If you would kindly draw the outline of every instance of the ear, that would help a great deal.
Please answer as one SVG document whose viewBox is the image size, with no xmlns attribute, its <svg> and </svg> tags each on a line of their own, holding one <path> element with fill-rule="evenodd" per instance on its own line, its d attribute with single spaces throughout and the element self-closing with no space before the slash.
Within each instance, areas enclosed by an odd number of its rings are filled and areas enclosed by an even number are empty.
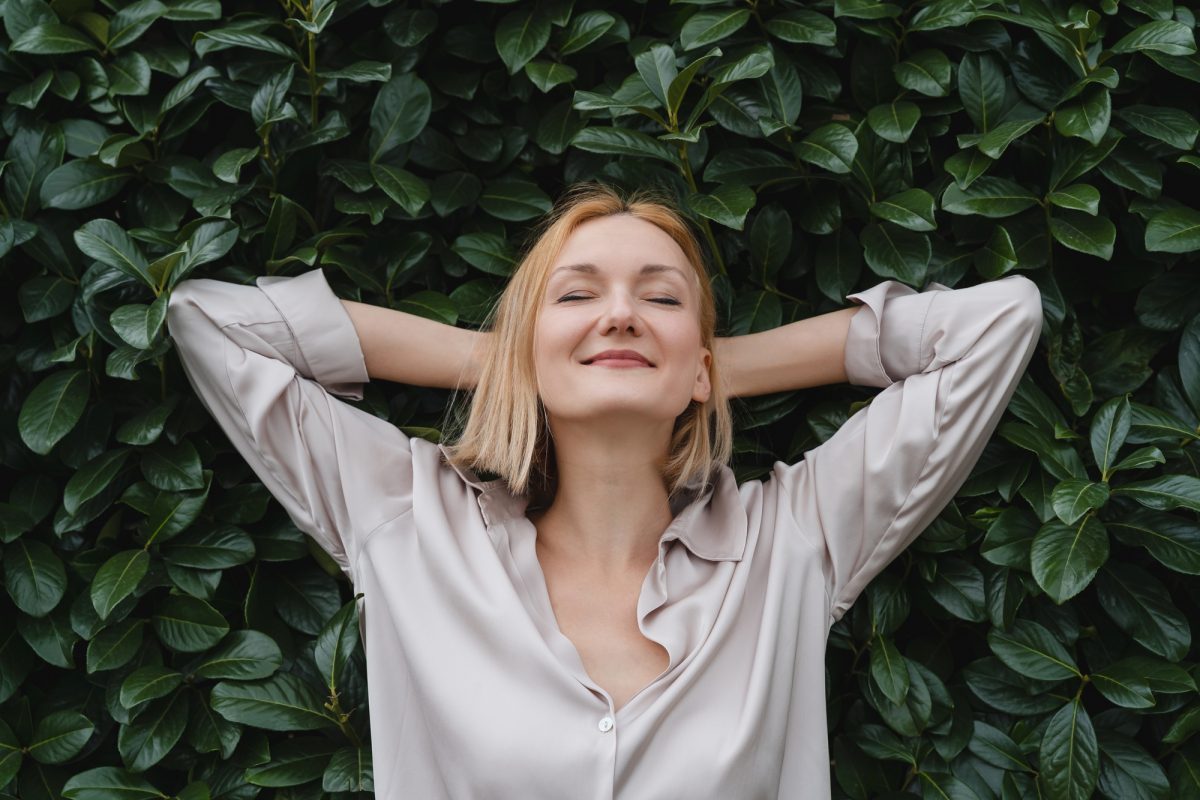
<svg viewBox="0 0 1200 800">
<path fill-rule="evenodd" d="M 707 348 L 701 347 L 701 358 L 698 366 L 696 380 L 693 390 L 693 400 L 703 404 L 708 400 L 711 394 L 712 388 L 709 372 L 712 360 L 712 352 Z"/>
</svg>

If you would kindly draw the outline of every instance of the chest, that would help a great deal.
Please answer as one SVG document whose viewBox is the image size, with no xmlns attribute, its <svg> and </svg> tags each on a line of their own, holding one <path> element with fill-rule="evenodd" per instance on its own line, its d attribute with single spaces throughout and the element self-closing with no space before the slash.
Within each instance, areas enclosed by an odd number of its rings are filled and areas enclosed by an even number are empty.
<svg viewBox="0 0 1200 800">
<path fill-rule="evenodd" d="M 615 708 L 619 708 L 666 670 L 669 664 L 669 654 L 663 646 L 643 635 L 638 625 L 637 606 L 640 586 L 598 590 L 550 571 L 546 576 L 547 587 L 559 629 L 574 645 L 589 676 L 612 697 Z"/>
</svg>

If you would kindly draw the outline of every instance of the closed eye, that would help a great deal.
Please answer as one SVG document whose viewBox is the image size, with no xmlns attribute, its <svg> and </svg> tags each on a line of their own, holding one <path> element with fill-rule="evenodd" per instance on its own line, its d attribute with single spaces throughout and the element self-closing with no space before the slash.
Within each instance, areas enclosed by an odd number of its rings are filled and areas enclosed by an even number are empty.
<svg viewBox="0 0 1200 800">
<path fill-rule="evenodd" d="M 649 301 L 665 305 L 681 305 L 680 301 L 669 297 L 665 297 L 661 298 L 650 298 Z M 560 298 L 557 302 L 563 302 L 572 300 L 589 299 L 585 296 L 579 295 L 568 295 Z"/>
</svg>

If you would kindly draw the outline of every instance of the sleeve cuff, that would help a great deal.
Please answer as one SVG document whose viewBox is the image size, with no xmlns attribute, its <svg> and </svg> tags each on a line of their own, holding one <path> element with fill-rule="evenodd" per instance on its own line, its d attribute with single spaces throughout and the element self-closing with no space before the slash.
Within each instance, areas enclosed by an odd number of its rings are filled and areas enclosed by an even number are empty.
<svg viewBox="0 0 1200 800">
<path fill-rule="evenodd" d="M 307 371 L 305 376 L 316 380 L 333 394 L 355 400 L 362 400 L 363 385 L 369 381 L 360 341 L 348 313 L 329 285 L 320 267 L 296 276 L 261 276 L 256 278 L 255 284 L 272 302 L 288 326 Z"/>
<path fill-rule="evenodd" d="M 922 370 L 925 360 L 924 323 L 936 294 L 950 288 L 935 282 L 928 284 L 931 291 L 919 292 L 896 280 L 886 280 L 864 291 L 851 294 L 846 298 L 868 307 L 852 316 L 847 338 L 844 362 L 848 383 L 883 388 Z"/>
</svg>

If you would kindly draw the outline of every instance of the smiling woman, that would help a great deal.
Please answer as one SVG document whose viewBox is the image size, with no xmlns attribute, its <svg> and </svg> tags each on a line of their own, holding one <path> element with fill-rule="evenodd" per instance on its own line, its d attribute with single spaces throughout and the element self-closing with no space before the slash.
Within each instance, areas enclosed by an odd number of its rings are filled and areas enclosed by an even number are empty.
<svg viewBox="0 0 1200 800">
<path fill-rule="evenodd" d="M 300 528 L 329 552 L 362 595 L 376 790 L 379 798 L 723 798 L 830 797 L 824 657 L 829 630 L 868 585 L 944 508 L 976 464 L 1031 358 L 1043 323 L 1040 295 L 1034 282 L 1018 275 L 954 291 L 935 283 L 922 293 L 891 279 L 847 297 L 856 305 L 749 336 L 716 339 L 713 296 L 694 237 L 667 201 L 590 186 L 568 193 L 517 268 L 484 335 L 335 297 L 320 268 L 294 277 L 262 277 L 251 287 L 200 278 L 181 282 L 171 296 L 167 320 L 191 383 L 240 453 Z M 729 466 L 729 396 L 789 390 L 840 379 L 883 390 L 796 463 L 775 462 L 768 479 L 738 482 Z M 379 377 L 472 389 L 465 429 L 454 444 L 433 445 L 334 397 L 361 399 L 363 382 Z"/>
</svg>

